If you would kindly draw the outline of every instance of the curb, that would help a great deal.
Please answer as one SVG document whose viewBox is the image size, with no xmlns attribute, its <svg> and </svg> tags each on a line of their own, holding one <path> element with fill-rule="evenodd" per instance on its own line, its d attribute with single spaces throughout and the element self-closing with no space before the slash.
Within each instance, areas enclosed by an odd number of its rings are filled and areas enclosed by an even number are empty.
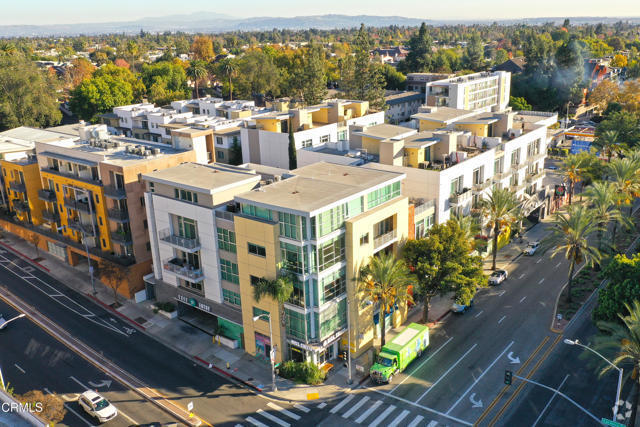
<svg viewBox="0 0 640 427">
<path fill-rule="evenodd" d="M 233 379 L 261 393 L 264 391 L 260 388 L 247 381 L 244 380 L 216 366 L 212 363 L 207 362 L 198 356 L 193 356 L 193 358 L 208 367 L 211 366 L 211 369 L 213 369 L 217 372 L 228 377 Z"/>
<path fill-rule="evenodd" d="M 25 259 L 29 262 L 46 271 L 46 272 L 50 272 L 50 270 L 46 267 L 42 265 L 38 262 L 29 257 L 12 247 L 3 242 L 0 242 L 0 245 L 4 246 L 7 249 L 15 253 L 19 256 Z"/>
<path fill-rule="evenodd" d="M 125 315 L 120 312 L 104 302 L 92 295 L 87 293 L 86 296 L 103 307 L 103 308 L 107 309 L 133 324 L 144 331 L 146 331 L 146 328 L 139 323 Z"/>
<path fill-rule="evenodd" d="M 440 316 L 434 321 L 427 323 L 427 326 L 432 327 L 434 327 L 446 317 L 453 312 L 450 309 Z"/>
</svg>

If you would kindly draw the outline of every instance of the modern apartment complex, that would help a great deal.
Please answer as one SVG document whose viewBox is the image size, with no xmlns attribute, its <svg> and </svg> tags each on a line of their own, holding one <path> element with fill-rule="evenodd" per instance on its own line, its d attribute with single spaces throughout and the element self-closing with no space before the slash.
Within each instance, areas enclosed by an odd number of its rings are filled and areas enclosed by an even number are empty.
<svg viewBox="0 0 640 427">
<path fill-rule="evenodd" d="M 426 82 L 426 106 L 447 107 L 458 109 L 485 112 L 494 111 L 504 111 L 509 104 L 511 74 L 503 71 L 484 72 Z"/>
</svg>

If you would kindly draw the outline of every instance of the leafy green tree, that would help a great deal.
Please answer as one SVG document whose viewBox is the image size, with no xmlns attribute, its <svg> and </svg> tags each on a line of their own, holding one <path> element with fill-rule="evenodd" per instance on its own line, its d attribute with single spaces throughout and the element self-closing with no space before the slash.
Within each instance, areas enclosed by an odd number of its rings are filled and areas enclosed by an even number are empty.
<svg viewBox="0 0 640 427">
<path fill-rule="evenodd" d="M 469 242 L 470 246 L 470 250 L 473 250 L 475 245 L 475 236 L 482 232 L 481 226 L 477 220 L 473 217 L 469 215 L 463 215 L 457 213 L 451 216 L 451 221 L 455 222 L 460 229 L 465 239 Z"/>
<path fill-rule="evenodd" d="M 482 39 L 478 33 L 474 33 L 469 41 L 467 46 L 464 51 L 463 62 L 466 68 L 476 71 L 479 71 L 485 69 L 486 65 L 484 57 L 484 49 Z"/>
<path fill-rule="evenodd" d="M 497 66 L 498 65 L 502 64 L 510 59 L 509 56 L 508 52 L 504 49 L 500 48 L 496 50 L 496 54 L 494 62 Z"/>
<path fill-rule="evenodd" d="M 501 189 L 494 189 L 490 196 L 480 202 L 482 214 L 487 220 L 487 226 L 493 231 L 492 264 L 492 269 L 496 270 L 496 261 L 499 235 L 517 221 L 520 215 L 520 204 L 515 195 L 506 187 Z"/>
<path fill-rule="evenodd" d="M 603 270 L 601 275 L 608 280 L 607 286 L 598 293 L 598 305 L 594 308 L 592 318 L 596 321 L 603 321 L 612 322 L 619 321 L 618 316 L 624 303 L 640 299 L 640 254 L 635 254 L 630 258 L 623 254 L 618 254 L 613 258 Z"/>
<path fill-rule="evenodd" d="M 237 139 L 234 139 L 230 148 L 230 154 L 229 163 L 233 165 L 239 165 L 243 163 L 242 151 L 241 146 Z"/>
<path fill-rule="evenodd" d="M 397 70 L 392 66 L 388 64 L 384 64 L 382 67 L 382 71 L 385 81 L 385 88 L 389 90 L 404 90 L 406 86 L 406 76 Z"/>
<path fill-rule="evenodd" d="M 193 60 L 186 71 L 186 75 L 194 82 L 195 90 L 195 98 L 199 98 L 198 82 L 207 76 L 207 70 L 206 63 L 201 60 Z"/>
<path fill-rule="evenodd" d="M 423 22 L 420 27 L 418 32 L 412 36 L 408 43 L 408 48 L 409 52 L 404 60 L 399 64 L 400 70 L 406 73 L 413 72 L 425 72 L 431 70 L 432 50 L 432 44 L 433 42 L 427 31 L 426 24 Z"/>
<path fill-rule="evenodd" d="M 271 96 L 275 97 L 279 96 L 279 89 L 281 81 L 281 72 L 275 64 L 273 58 L 260 50 L 252 50 L 241 57 L 238 61 L 238 71 L 234 88 L 236 92 L 241 98 L 250 99 L 254 96 L 263 95 Z"/>
<path fill-rule="evenodd" d="M 614 130 L 608 130 L 603 132 L 594 140 L 593 144 L 594 148 L 601 152 L 607 157 L 609 164 L 614 153 L 619 153 L 623 151 L 623 145 L 620 139 L 620 135 L 618 131 Z"/>
<path fill-rule="evenodd" d="M 610 113 L 606 116 L 605 120 L 599 123 L 596 129 L 596 137 L 598 137 L 606 131 L 617 131 L 619 135 L 619 139 L 624 142 L 630 147 L 636 146 L 640 141 L 640 121 L 637 115 L 626 111 L 619 111 Z"/>
<path fill-rule="evenodd" d="M 527 111 L 532 110 L 532 107 L 527 101 L 524 97 L 518 97 L 510 96 L 510 100 L 509 104 L 512 108 L 513 110 L 518 111 Z"/>
<path fill-rule="evenodd" d="M 188 98 L 190 91 L 187 81 L 187 77 L 184 68 L 180 65 L 169 62 L 160 62 L 153 64 L 144 64 L 140 75 L 143 83 L 147 89 L 148 98 L 150 102 L 160 105 L 168 104 L 172 101 Z"/>
<path fill-rule="evenodd" d="M 317 104 L 323 101 L 327 94 L 327 88 L 324 52 L 322 46 L 315 44 L 311 44 L 304 56 L 304 64 L 302 70 L 302 97 L 307 105 Z"/>
<path fill-rule="evenodd" d="M 402 252 L 403 256 L 409 267 L 416 276 L 417 284 L 415 291 L 416 296 L 422 299 L 423 305 L 422 322 L 428 322 L 430 302 L 434 296 L 445 294 L 454 291 L 456 295 L 469 294 L 472 298 L 476 288 L 486 286 L 486 278 L 482 272 L 482 262 L 480 257 L 470 255 L 471 243 L 467 232 L 461 228 L 456 221 L 451 220 L 444 224 L 438 224 L 433 226 L 425 238 L 407 241 Z"/>
<path fill-rule="evenodd" d="M 615 184 L 607 181 L 599 181 L 592 184 L 585 192 L 589 202 L 588 206 L 592 213 L 595 220 L 599 226 L 598 233 L 598 250 L 602 250 L 602 242 L 603 234 L 609 224 L 613 221 L 623 221 L 623 216 L 617 204 L 619 197 L 615 189 Z"/>
<path fill-rule="evenodd" d="M 601 255 L 597 248 L 591 245 L 589 241 L 590 236 L 599 230 L 597 223 L 594 219 L 592 214 L 585 206 L 579 205 L 573 205 L 568 207 L 566 213 L 556 213 L 553 220 L 552 231 L 551 235 L 546 240 L 547 245 L 552 248 L 551 258 L 553 258 L 562 252 L 569 263 L 569 268 L 566 303 L 570 303 L 572 299 L 572 287 L 574 276 L 575 267 L 585 261 L 587 265 L 592 265 L 600 261 Z"/>
<path fill-rule="evenodd" d="M 58 124 L 62 118 L 59 108 L 56 90 L 56 83 L 51 76 L 40 71 L 32 62 L 27 60 L 20 54 L 0 54 L 0 131 L 20 126 L 46 127 Z"/>
<path fill-rule="evenodd" d="M 292 170 L 297 169 L 297 153 L 294 135 L 293 131 L 293 127 L 290 122 L 288 128 L 288 147 L 289 165 L 289 169 Z"/>
<path fill-rule="evenodd" d="M 379 318 L 381 329 L 381 347 L 386 344 L 385 318 L 390 309 L 397 304 L 403 304 L 413 301 L 409 291 L 409 286 L 413 283 L 413 278 L 403 260 L 396 259 L 393 254 L 389 254 L 382 252 L 379 255 L 371 256 L 367 264 L 360 269 L 358 273 L 358 292 L 362 294 L 364 300 L 370 301 L 376 305 L 379 309 Z"/>
</svg>

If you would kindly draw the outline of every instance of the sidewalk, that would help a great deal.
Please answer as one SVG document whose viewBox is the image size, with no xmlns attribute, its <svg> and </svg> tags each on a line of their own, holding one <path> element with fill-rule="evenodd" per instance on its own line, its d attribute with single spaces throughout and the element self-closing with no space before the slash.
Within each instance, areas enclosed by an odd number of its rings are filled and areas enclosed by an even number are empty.
<svg viewBox="0 0 640 427">
<path fill-rule="evenodd" d="M 552 216 L 548 216 L 540 222 L 535 224 L 526 231 L 523 235 L 522 242 L 514 238 L 506 245 L 498 250 L 496 261 L 496 268 L 509 270 L 508 266 L 520 257 L 529 242 L 540 241 L 549 233 L 549 225 L 552 220 Z M 483 261 L 483 266 L 485 271 L 491 271 L 492 263 L 492 254 L 490 253 Z"/>
</svg>

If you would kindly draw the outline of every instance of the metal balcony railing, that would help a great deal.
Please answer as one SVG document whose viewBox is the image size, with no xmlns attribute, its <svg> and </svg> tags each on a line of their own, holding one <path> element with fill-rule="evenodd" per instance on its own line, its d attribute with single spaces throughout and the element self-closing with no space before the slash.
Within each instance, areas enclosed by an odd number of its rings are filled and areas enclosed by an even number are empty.
<svg viewBox="0 0 640 427">
<path fill-rule="evenodd" d="M 122 223 L 130 221 L 129 220 L 129 215 L 127 210 L 115 208 L 112 208 L 107 210 L 107 215 L 108 219 L 118 222 Z"/>
<path fill-rule="evenodd" d="M 106 197 L 118 200 L 125 199 L 126 197 L 126 190 L 123 188 L 117 188 L 114 186 L 105 186 L 104 188 L 104 192 Z"/>
<path fill-rule="evenodd" d="M 24 183 L 17 181 L 11 181 L 9 184 L 10 189 L 21 193 L 26 193 L 26 187 Z"/>
<path fill-rule="evenodd" d="M 128 245 L 132 244 L 132 237 L 131 233 L 119 231 L 112 231 L 110 234 L 112 241 L 122 245 Z"/>
<path fill-rule="evenodd" d="M 486 181 L 475 183 L 473 184 L 472 189 L 473 191 L 478 192 L 482 191 L 486 189 L 492 184 L 492 180 L 490 179 L 484 180 Z"/>
<path fill-rule="evenodd" d="M 541 170 L 535 173 L 529 174 L 526 175 L 526 181 L 529 183 L 533 182 L 539 179 L 544 177 L 546 174 L 547 173 L 543 170 Z"/>
<path fill-rule="evenodd" d="M 90 205 L 89 202 L 82 201 L 67 197 L 64 198 L 64 203 L 66 207 L 80 211 L 88 213 L 94 213 L 94 211 Z"/>
<path fill-rule="evenodd" d="M 218 218 L 233 222 L 234 220 L 234 214 L 228 211 L 216 210 L 215 212 L 215 216 Z"/>
<path fill-rule="evenodd" d="M 73 220 L 69 220 L 68 225 L 69 228 L 90 236 L 95 236 L 94 229 L 97 230 L 98 227 L 96 222 L 85 221 Z"/>
<path fill-rule="evenodd" d="M 56 200 L 56 195 L 54 191 L 53 190 L 45 189 L 40 189 L 42 190 L 38 190 L 38 198 L 46 202 L 55 202 Z"/>
<path fill-rule="evenodd" d="M 199 282 L 204 279 L 204 275 L 202 269 L 193 267 L 194 266 L 184 262 L 180 259 L 175 258 L 166 259 L 163 263 L 163 267 L 165 271 L 168 271 L 181 277 L 192 282 Z"/>
<path fill-rule="evenodd" d="M 45 221 L 52 222 L 59 222 L 60 220 L 59 214 L 56 212 L 47 210 L 43 210 L 42 212 L 42 216 Z"/>
<path fill-rule="evenodd" d="M 14 199 L 13 202 L 13 207 L 15 211 L 22 212 L 29 212 L 30 210 L 29 203 L 25 201 Z"/>
<path fill-rule="evenodd" d="M 180 249 L 184 250 L 188 252 L 194 252 L 200 250 L 200 243 L 198 238 L 190 238 L 182 237 L 174 235 L 170 229 L 166 229 L 159 232 L 159 236 L 160 240 Z"/>
<path fill-rule="evenodd" d="M 58 168 L 48 167 L 42 168 L 43 172 L 51 173 L 60 176 L 76 180 L 93 185 L 102 186 L 102 181 L 99 179 L 94 179 L 90 177 L 82 177 L 72 173 L 60 171 Z"/>
<path fill-rule="evenodd" d="M 427 210 L 431 208 L 435 208 L 435 200 L 429 200 L 419 204 L 415 205 L 414 212 L 414 216 L 417 216 Z"/>
<path fill-rule="evenodd" d="M 373 243 L 374 241 L 374 248 L 378 248 L 393 240 L 397 237 L 397 230 L 393 230 L 391 231 L 386 233 L 378 236 L 374 238 Z"/>
</svg>

